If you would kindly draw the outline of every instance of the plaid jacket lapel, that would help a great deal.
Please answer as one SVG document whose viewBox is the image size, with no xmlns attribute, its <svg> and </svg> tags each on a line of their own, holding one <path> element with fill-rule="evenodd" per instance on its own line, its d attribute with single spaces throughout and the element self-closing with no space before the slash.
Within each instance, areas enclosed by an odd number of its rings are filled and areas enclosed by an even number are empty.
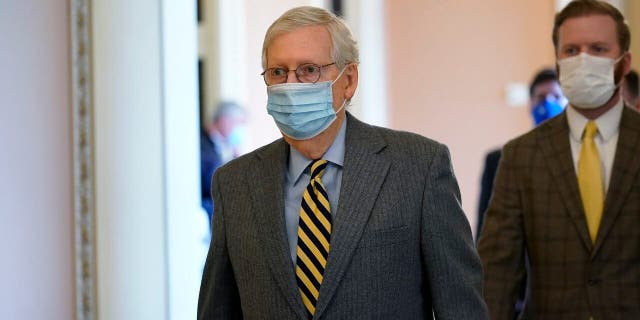
<svg viewBox="0 0 640 320">
<path fill-rule="evenodd" d="M 640 171 L 640 115 L 626 106 L 623 111 L 620 123 L 619 135 L 609 186 L 605 200 L 604 210 L 592 257 L 596 254 L 614 223 L 619 214 L 627 195 Z"/>
<path fill-rule="evenodd" d="M 572 156 L 569 138 L 569 129 L 566 115 L 566 111 L 559 116 L 549 121 L 543 130 L 539 131 L 537 139 L 544 157 L 547 166 L 551 174 L 554 184 L 557 185 L 566 208 L 565 212 L 570 216 L 579 235 L 586 249 L 592 251 L 592 245 L 587 226 L 584 211 L 581 200 Z"/>
</svg>

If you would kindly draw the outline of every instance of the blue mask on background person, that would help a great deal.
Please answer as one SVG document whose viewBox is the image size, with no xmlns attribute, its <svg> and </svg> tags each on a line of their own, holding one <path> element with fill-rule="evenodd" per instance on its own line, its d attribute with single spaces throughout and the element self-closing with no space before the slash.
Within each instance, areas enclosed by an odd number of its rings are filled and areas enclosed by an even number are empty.
<svg viewBox="0 0 640 320">
<path fill-rule="evenodd" d="M 234 127 L 227 137 L 227 143 L 231 146 L 235 148 L 239 148 L 246 139 L 247 135 L 246 129 L 245 127 L 241 125 L 236 125 L 238 126 Z"/>
<path fill-rule="evenodd" d="M 346 68 L 341 71 L 336 80 L 313 83 L 285 83 L 273 85 L 267 87 L 268 100 L 267 105 L 267 111 L 274 119 L 276 124 L 283 134 L 297 140 L 305 140 L 315 137 L 329 127 L 337 118 L 336 114 L 342 110 L 348 101 L 346 99 L 340 108 L 334 112 L 333 103 L 332 86 L 340 77 Z"/>
<path fill-rule="evenodd" d="M 545 99 L 532 108 L 532 113 L 533 118 L 536 126 L 550 118 L 554 117 L 559 114 L 564 110 L 564 106 L 563 106 L 557 102 L 547 99 Z"/>
</svg>

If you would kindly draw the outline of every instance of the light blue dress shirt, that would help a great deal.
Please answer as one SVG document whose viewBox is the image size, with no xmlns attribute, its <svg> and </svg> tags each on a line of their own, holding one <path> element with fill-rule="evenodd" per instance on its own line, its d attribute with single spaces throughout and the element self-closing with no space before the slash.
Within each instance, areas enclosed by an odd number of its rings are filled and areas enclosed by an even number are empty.
<svg viewBox="0 0 640 320">
<path fill-rule="evenodd" d="M 285 217 L 286 229 L 292 262 L 295 266 L 296 256 L 298 223 L 302 197 L 304 190 L 307 186 L 311 178 L 308 166 L 310 165 L 313 159 L 308 159 L 293 148 L 290 148 L 288 160 L 288 170 L 284 184 L 284 191 Z M 341 183 L 345 150 L 346 116 L 335 139 L 322 158 L 329 162 L 321 179 L 328 194 L 331 210 L 331 214 L 335 215 L 338 205 Z"/>
</svg>

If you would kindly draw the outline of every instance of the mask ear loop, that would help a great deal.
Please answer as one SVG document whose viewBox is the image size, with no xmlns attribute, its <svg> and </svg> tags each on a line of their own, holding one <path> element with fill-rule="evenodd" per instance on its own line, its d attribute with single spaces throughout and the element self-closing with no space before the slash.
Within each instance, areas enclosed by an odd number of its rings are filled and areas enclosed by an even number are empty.
<svg viewBox="0 0 640 320">
<path fill-rule="evenodd" d="M 619 58 L 615 60 L 613 64 L 614 66 L 614 82 L 615 80 L 615 67 L 624 57 L 626 53 L 625 51 Z M 617 83 L 615 83 L 615 87 L 617 91 L 618 90 L 624 78 L 625 77 L 621 77 L 621 80 Z"/>
<path fill-rule="evenodd" d="M 348 65 L 346 66 L 344 66 L 342 70 L 341 70 L 339 74 L 336 78 L 337 79 L 333 80 L 331 84 L 333 85 L 342 75 L 346 69 Z"/>
<path fill-rule="evenodd" d="M 335 111 L 336 116 L 341 110 L 345 108 L 350 101 L 349 99 L 345 99 L 343 102 L 343 103 L 339 109 Z"/>
<path fill-rule="evenodd" d="M 334 113 L 337 114 L 343 109 L 350 103 L 350 99 L 345 99 L 343 102 L 343 103 L 339 109 Z M 345 65 L 339 74 L 336 78 L 336 79 L 332 81 L 332 85 L 340 78 L 346 69 L 348 65 L 349 64 Z"/>
</svg>

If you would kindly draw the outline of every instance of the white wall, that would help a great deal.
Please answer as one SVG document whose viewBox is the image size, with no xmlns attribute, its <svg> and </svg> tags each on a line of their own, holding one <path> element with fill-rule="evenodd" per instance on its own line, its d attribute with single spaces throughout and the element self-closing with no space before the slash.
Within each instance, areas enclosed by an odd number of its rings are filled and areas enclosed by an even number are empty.
<svg viewBox="0 0 640 320">
<path fill-rule="evenodd" d="M 0 0 L 0 97 L 0 256 L 0 319 L 40 319 L 65 320 L 73 318 L 74 301 L 73 292 L 72 174 L 70 83 L 68 51 L 68 9 L 66 0 L 50 0 L 46 1 L 26 0 L 16 1 Z"/>
<path fill-rule="evenodd" d="M 131 1 L 123 0 L 93 1 L 93 43 L 94 67 L 96 206 L 98 319 L 136 320 L 147 319 L 159 320 L 166 319 L 168 310 L 167 275 L 167 252 L 164 156 L 164 147 L 161 51 L 161 10 L 159 1 L 149 0 Z"/>
<path fill-rule="evenodd" d="M 351 0 L 345 2 L 345 18 L 353 33 L 355 39 L 358 43 L 360 56 L 358 88 L 349 108 L 352 113 L 361 120 L 374 125 L 388 126 L 387 93 L 387 88 L 386 73 L 387 75 L 384 5 L 384 0 Z"/>
<path fill-rule="evenodd" d="M 197 303 L 202 272 L 209 244 L 209 223 L 205 211 L 201 208 L 199 164 L 199 113 L 197 91 L 197 27 L 195 1 L 173 0 L 163 0 L 162 16 L 163 54 L 164 138 L 164 153 L 165 161 L 167 226 L 169 295 L 169 320 L 196 319 Z"/>
</svg>

